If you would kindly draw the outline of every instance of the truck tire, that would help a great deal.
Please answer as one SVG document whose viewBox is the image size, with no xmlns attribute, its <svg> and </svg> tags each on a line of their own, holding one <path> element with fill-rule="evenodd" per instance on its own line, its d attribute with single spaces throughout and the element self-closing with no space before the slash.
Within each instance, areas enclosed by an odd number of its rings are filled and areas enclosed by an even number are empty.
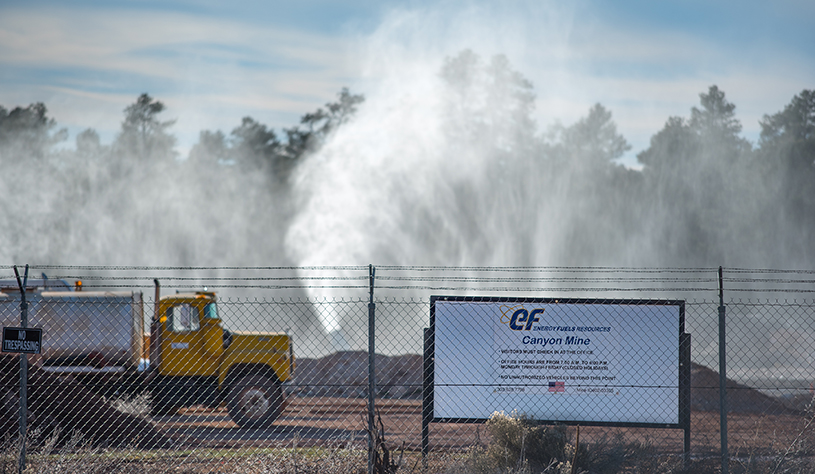
<svg viewBox="0 0 815 474">
<path fill-rule="evenodd" d="M 159 404 L 151 404 L 151 408 L 150 412 L 151 416 L 167 416 L 176 415 L 179 407 L 171 405 Z"/>
<path fill-rule="evenodd" d="M 242 428 L 267 428 L 279 417 L 283 407 L 283 398 L 282 387 L 266 376 L 257 374 L 244 376 L 239 379 L 230 387 L 227 397 L 227 409 L 232 420 Z"/>
<path fill-rule="evenodd" d="M 158 416 L 175 415 L 180 407 L 175 403 L 166 397 L 162 397 L 153 395 L 150 404 L 150 412 L 151 416 Z"/>
</svg>

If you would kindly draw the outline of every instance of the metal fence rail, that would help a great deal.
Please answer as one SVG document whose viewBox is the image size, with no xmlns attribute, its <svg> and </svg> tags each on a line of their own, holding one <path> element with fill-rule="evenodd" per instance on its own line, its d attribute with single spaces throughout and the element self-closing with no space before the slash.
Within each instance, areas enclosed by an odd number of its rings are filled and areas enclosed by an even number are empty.
<svg viewBox="0 0 815 474">
<path fill-rule="evenodd" d="M 70 466 L 83 456 L 97 463 L 109 463 L 111 473 L 134 465 L 146 472 L 183 468 L 191 472 L 281 472 L 298 463 L 305 473 L 313 461 L 330 459 L 338 472 L 381 469 L 383 446 L 391 461 L 404 449 L 403 470 L 418 469 L 423 439 L 424 331 L 429 325 L 430 295 L 514 297 L 684 300 L 685 331 L 691 336 L 690 455 L 696 458 L 723 456 L 723 462 L 744 455 L 793 456 L 809 454 L 815 375 L 815 272 L 744 269 L 717 268 L 409 267 L 167 267 L 33 266 L 26 290 L 29 326 L 43 328 L 42 354 L 28 357 L 28 466 Z M 225 348 L 245 337 L 286 333 L 292 341 L 291 354 L 269 348 L 281 361 L 292 355 L 296 367 L 290 380 L 270 371 L 265 376 L 279 385 L 285 401 L 273 424 L 248 428 L 230 412 L 239 396 L 249 400 L 263 394 L 256 373 L 241 373 L 247 388 L 235 396 L 239 378 L 218 374 L 227 365 Z M 624 426 L 581 426 L 580 442 L 589 445 L 613 438 L 648 445 L 663 455 L 682 453 L 685 440 L 682 430 Z M 429 425 L 430 455 L 456 462 L 475 446 L 488 446 L 492 439 L 482 423 L 434 423 Z M 5 354 L 0 368 L 3 433 L 9 447 L 3 463 L 16 465 L 19 414 L 20 369 L 15 354 Z M 156 297 L 200 291 L 217 293 L 217 318 L 207 311 L 185 313 L 177 306 L 168 320 L 152 321 L 161 311 Z M 183 387 L 156 383 L 156 340 L 149 337 L 156 324 L 166 324 L 164 363 L 183 379 L 189 402 L 160 405 Z M 19 326 L 21 295 L 10 266 L 0 266 L 0 318 L 5 326 Z M 212 338 L 195 339 L 197 331 L 214 331 L 215 322 L 229 331 L 217 336 L 221 349 L 213 353 Z M 720 391 L 722 369 L 726 369 L 725 392 Z M 729 410 L 721 412 L 723 394 Z M 267 396 L 256 403 L 275 403 Z M 246 357 L 245 365 L 261 361 Z M 99 295 L 82 300 L 78 295 Z"/>
</svg>

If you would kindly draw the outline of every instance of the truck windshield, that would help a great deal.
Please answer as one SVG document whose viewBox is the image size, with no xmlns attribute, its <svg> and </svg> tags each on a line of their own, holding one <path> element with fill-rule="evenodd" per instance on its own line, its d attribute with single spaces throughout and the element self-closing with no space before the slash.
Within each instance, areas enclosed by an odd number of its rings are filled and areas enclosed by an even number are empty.
<svg viewBox="0 0 815 474">
<path fill-rule="evenodd" d="M 206 318 L 213 319 L 219 319 L 216 303 L 209 303 L 205 306 L 204 310 L 204 314 Z"/>
</svg>

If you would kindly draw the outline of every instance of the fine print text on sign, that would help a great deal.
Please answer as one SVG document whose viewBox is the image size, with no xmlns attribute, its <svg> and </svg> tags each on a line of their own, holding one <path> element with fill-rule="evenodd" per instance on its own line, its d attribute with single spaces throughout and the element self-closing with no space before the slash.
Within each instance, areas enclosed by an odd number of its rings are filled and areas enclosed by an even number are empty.
<svg viewBox="0 0 815 474">
<path fill-rule="evenodd" d="M 679 421 L 679 341 L 684 329 L 684 301 L 499 298 L 432 297 L 431 304 L 434 344 L 433 407 L 435 419 L 485 420 L 496 412 L 518 412 L 535 419 L 567 422 L 678 425 Z"/>
<path fill-rule="evenodd" d="M 37 328 L 3 327 L 2 352 L 39 354 L 41 350 L 42 334 L 42 328 Z"/>
</svg>

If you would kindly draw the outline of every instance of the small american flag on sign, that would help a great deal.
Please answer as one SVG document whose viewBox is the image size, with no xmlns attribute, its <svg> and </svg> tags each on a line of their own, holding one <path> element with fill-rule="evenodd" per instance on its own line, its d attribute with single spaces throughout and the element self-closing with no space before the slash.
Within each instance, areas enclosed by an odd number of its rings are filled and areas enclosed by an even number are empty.
<svg viewBox="0 0 815 474">
<path fill-rule="evenodd" d="M 548 383 L 549 388 L 549 392 L 557 393 L 560 392 L 565 392 L 565 382 L 561 381 L 556 381 L 552 382 Z"/>
</svg>

